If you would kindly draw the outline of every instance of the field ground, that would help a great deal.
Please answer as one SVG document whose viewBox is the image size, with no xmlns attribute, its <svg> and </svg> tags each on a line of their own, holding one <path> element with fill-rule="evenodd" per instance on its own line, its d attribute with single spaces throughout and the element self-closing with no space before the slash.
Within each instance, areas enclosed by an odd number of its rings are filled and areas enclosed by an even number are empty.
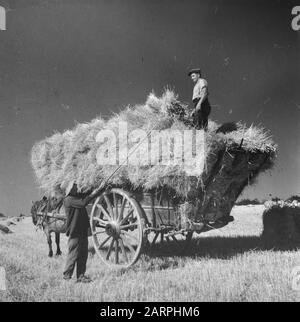
<svg viewBox="0 0 300 322">
<path fill-rule="evenodd" d="M 56 258 L 47 258 L 48 248 L 43 232 L 35 230 L 30 218 L 26 218 L 15 226 L 10 227 L 14 234 L 0 234 L 0 265 L 6 269 L 7 291 L 0 291 L 0 301 L 187 301 L 300 301 L 300 291 L 292 290 L 292 269 L 300 264 L 300 252 L 293 250 L 267 250 L 262 247 L 260 236 L 262 228 L 262 216 L 263 206 L 238 206 L 233 209 L 232 215 L 236 218 L 234 222 L 221 229 L 194 236 L 193 243 L 185 256 L 179 256 L 175 244 L 161 248 L 152 254 L 143 255 L 134 267 L 126 270 L 113 270 L 103 265 L 97 255 L 90 254 L 88 261 L 88 274 L 95 280 L 89 284 L 78 284 L 73 281 L 62 281 L 62 275 L 66 251 L 66 237 L 62 236 L 62 246 L 63 256 Z"/>
</svg>

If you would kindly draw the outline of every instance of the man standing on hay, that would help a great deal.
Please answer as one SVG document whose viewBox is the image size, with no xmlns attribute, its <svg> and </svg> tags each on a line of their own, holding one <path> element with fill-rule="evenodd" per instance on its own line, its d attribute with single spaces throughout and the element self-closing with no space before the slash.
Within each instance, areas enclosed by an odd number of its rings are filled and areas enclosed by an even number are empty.
<svg viewBox="0 0 300 322">
<path fill-rule="evenodd" d="M 193 69 L 189 71 L 188 75 L 194 83 L 193 93 L 192 100 L 194 104 L 194 109 L 192 113 L 193 120 L 194 126 L 198 129 L 202 129 L 206 130 L 208 123 L 208 117 L 211 111 L 211 107 L 208 98 L 208 94 L 207 81 L 201 77 L 201 71 L 198 67 L 197 69 Z"/>
<path fill-rule="evenodd" d="M 89 219 L 86 207 L 91 200 L 91 197 L 86 194 L 79 193 L 77 189 L 77 185 L 73 183 L 73 186 L 67 195 L 64 200 L 64 205 L 67 217 L 66 234 L 69 238 L 68 243 L 68 252 L 65 269 L 62 277 L 66 280 L 71 280 L 75 266 L 76 265 L 77 282 L 82 282 L 84 283 L 91 282 L 91 279 L 85 275 L 87 258 L 88 258 L 88 239 Z"/>
</svg>

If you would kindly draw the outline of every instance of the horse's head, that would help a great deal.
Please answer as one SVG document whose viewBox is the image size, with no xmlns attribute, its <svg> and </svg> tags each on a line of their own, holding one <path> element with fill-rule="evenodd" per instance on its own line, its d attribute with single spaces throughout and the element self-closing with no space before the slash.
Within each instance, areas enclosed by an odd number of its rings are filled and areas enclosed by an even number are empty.
<svg viewBox="0 0 300 322">
<path fill-rule="evenodd" d="M 44 197 L 42 200 L 34 201 L 32 201 L 31 211 L 30 211 L 32 216 L 32 220 L 34 225 L 37 225 L 38 221 L 38 212 L 42 211 L 42 210 L 45 206 L 47 202 L 47 198 Z"/>
</svg>

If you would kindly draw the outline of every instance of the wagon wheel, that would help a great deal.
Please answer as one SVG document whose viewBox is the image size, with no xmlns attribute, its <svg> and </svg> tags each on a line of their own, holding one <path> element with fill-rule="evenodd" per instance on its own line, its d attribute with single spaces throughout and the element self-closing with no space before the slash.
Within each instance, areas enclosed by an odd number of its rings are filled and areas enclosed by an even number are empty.
<svg viewBox="0 0 300 322">
<path fill-rule="evenodd" d="M 136 200 L 127 192 L 121 189 L 114 188 L 101 194 L 95 201 L 91 212 L 90 221 L 92 236 L 95 249 L 103 262 L 109 266 L 128 267 L 134 264 L 138 259 L 141 253 L 144 240 L 144 216 L 142 208 Z"/>
</svg>

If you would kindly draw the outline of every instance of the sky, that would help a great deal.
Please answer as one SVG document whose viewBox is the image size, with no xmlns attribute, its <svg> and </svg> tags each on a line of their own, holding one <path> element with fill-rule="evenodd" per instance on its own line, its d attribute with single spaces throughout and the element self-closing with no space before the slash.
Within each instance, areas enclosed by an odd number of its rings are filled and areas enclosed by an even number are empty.
<svg viewBox="0 0 300 322">
<path fill-rule="evenodd" d="M 42 194 L 37 185 L 30 163 L 30 152 L 34 143 L 56 132 L 72 128 L 78 122 L 87 122 L 99 115 L 106 117 L 128 105 L 143 103 L 152 90 L 159 95 L 166 85 L 174 88 L 181 101 L 190 103 L 193 85 L 187 75 L 189 68 L 200 67 L 208 84 L 210 101 L 213 107 L 210 117 L 217 122 L 242 121 L 249 125 L 261 125 L 269 130 L 278 146 L 278 156 L 275 169 L 259 176 L 256 185 L 247 187 L 242 196 L 261 199 L 278 196 L 283 198 L 300 193 L 300 31 L 295 31 L 291 28 L 293 1 L 258 1 L 144 0 L 59 0 L 7 0 L 0 2 L 6 9 L 7 29 L 0 32 L 0 212 L 11 216 L 29 212 L 31 200 L 37 200 Z"/>
</svg>

